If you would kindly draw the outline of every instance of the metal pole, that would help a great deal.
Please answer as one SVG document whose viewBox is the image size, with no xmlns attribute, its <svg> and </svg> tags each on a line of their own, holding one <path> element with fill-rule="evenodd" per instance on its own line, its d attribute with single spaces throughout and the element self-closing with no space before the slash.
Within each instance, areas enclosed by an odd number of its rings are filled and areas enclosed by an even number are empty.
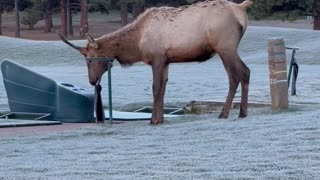
<svg viewBox="0 0 320 180">
<path fill-rule="evenodd" d="M 295 54 L 295 50 L 292 50 L 292 54 L 289 68 L 288 79 L 288 89 L 289 89 L 291 77 L 292 71 L 293 62 Z"/>
<path fill-rule="evenodd" d="M 112 124 L 113 117 L 112 110 L 112 93 L 111 78 L 111 67 L 112 61 L 108 61 L 108 90 L 109 106 L 109 121 L 111 126 Z"/>
</svg>

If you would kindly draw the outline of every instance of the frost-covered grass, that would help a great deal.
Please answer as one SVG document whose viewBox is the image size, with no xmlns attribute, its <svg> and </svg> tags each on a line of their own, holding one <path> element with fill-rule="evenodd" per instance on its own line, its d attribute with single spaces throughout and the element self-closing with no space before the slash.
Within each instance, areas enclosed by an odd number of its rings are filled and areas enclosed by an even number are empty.
<svg viewBox="0 0 320 180">
<path fill-rule="evenodd" d="M 301 48 L 297 53 L 297 57 L 300 67 L 298 82 L 298 97 L 290 97 L 290 102 L 320 102 L 320 93 L 318 83 L 320 59 L 320 32 L 308 30 L 262 27 L 253 27 L 249 27 L 240 45 L 239 51 L 242 58 L 251 70 L 250 96 L 249 97 L 250 101 L 261 101 L 266 102 L 270 101 L 269 94 L 269 85 L 267 53 L 267 42 L 270 37 L 284 37 L 287 45 L 293 46 L 297 46 Z M 80 87 L 90 88 L 87 77 L 87 72 L 85 62 L 82 56 L 77 52 L 61 42 L 37 41 L 24 40 L 4 37 L 0 37 L 0 60 L 6 58 L 11 59 L 58 81 L 68 82 Z M 224 101 L 227 94 L 228 85 L 226 73 L 218 57 L 204 63 L 174 64 L 170 66 L 168 83 L 165 102 L 173 105 L 186 103 L 192 100 L 208 100 Z M 131 105 L 136 103 L 150 105 L 152 100 L 151 84 L 152 80 L 151 68 L 144 65 L 141 66 L 138 65 L 124 69 L 119 66 L 113 67 L 113 85 L 114 105 L 118 109 L 127 105 Z M 0 85 L 0 111 L 8 110 L 6 96 L 2 82 Z M 107 91 L 103 91 L 103 97 L 105 102 L 107 102 Z M 105 90 L 107 86 L 106 77 L 102 83 Z M 76 44 L 85 45 L 85 41 L 75 41 Z M 288 51 L 288 58 L 291 56 Z"/>
<path fill-rule="evenodd" d="M 249 27 L 240 45 L 239 51 L 242 58 L 246 63 L 253 64 L 268 64 L 267 57 L 267 47 L 268 39 L 274 37 L 283 37 L 287 46 L 295 46 L 300 48 L 296 56 L 298 62 L 304 64 L 320 64 L 320 58 L 319 60 L 320 53 L 319 49 L 320 39 L 320 32 L 318 31 L 307 30 L 291 29 L 284 28 L 262 27 Z M 291 52 L 287 51 L 288 62 L 291 57 Z"/>
<path fill-rule="evenodd" d="M 301 48 L 297 53 L 298 62 L 305 64 L 320 64 L 320 53 L 319 49 L 320 39 L 320 32 L 309 30 L 291 29 L 281 28 L 261 27 L 249 26 L 240 45 L 239 51 L 242 58 L 247 64 L 267 64 L 267 42 L 269 38 L 276 37 L 284 37 L 287 46 L 297 46 Z M 0 36 L 0 46 L 1 48 L 0 59 L 8 58 L 29 66 L 38 66 L 51 64 L 58 65 L 77 65 L 82 66 L 84 65 L 83 58 L 80 54 L 63 43 L 61 42 L 24 40 Z M 85 41 L 73 41 L 79 45 L 85 45 Z"/>
<path fill-rule="evenodd" d="M 146 122 L 127 123 L 111 126 L 99 126 L 61 133 L 41 134 L 24 136 L 0 137 L 0 179 L 149 179 L 318 179 L 320 175 L 320 112 L 319 108 L 320 96 L 320 50 L 320 33 L 315 31 L 258 27 L 249 27 L 240 46 L 240 55 L 251 70 L 249 101 L 270 102 L 267 57 L 267 38 L 278 36 L 285 37 L 287 45 L 300 46 L 297 56 L 300 67 L 297 89 L 298 96 L 289 98 L 291 103 L 304 103 L 297 106 L 291 106 L 289 110 L 273 112 L 269 108 L 249 109 L 249 118 L 237 119 L 238 110 L 232 110 L 229 120 L 219 120 L 217 113 L 198 116 L 183 116 L 177 119 L 167 119 L 163 125 L 151 126 Z M 76 52 L 60 42 L 30 41 L 0 37 L 0 59 L 9 58 L 53 79 L 74 84 L 83 87 L 90 88 L 87 78 L 87 72 L 83 58 Z M 203 63 L 175 64 L 170 66 L 168 83 L 165 102 L 171 104 L 181 104 L 194 100 L 209 100 L 224 101 L 227 94 L 228 84 L 226 74 L 220 60 L 216 60 Z M 114 106 L 119 109 L 129 104 L 152 104 L 152 88 L 151 68 L 137 65 L 126 69 L 116 65 L 113 69 L 113 84 Z M 8 110 L 6 95 L 2 82 L 0 88 L 0 110 Z M 102 96 L 107 103 L 107 93 L 104 89 Z M 104 77 L 102 84 L 106 90 L 107 82 Z M 239 100 L 239 89 L 235 100 Z M 84 44 L 83 40 L 75 43 Z"/>
<path fill-rule="evenodd" d="M 110 127 L 106 126 L 98 126 L 75 131 L 42 135 L 10 137 L 0 138 L 0 179 L 140 179 L 272 179 L 318 179 L 320 170 L 320 126 L 319 122 L 320 110 L 314 107 L 299 107 L 286 112 L 273 113 L 267 109 L 255 109 L 247 119 L 236 119 L 237 111 L 233 111 L 229 120 L 217 120 L 217 114 L 197 116 L 187 116 L 176 119 L 168 119 L 164 125 L 151 126 L 146 122 L 127 123 Z"/>
</svg>

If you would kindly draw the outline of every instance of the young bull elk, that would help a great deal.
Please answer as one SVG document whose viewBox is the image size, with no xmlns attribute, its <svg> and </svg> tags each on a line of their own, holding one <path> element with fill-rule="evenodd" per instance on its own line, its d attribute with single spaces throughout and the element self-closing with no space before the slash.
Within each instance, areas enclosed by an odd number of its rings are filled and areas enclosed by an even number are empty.
<svg viewBox="0 0 320 180">
<path fill-rule="evenodd" d="M 242 93 L 239 118 L 247 117 L 248 90 L 250 75 L 250 71 L 238 55 L 237 50 L 240 41 L 247 27 L 247 17 L 245 9 L 253 3 L 247 0 L 240 4 L 236 4 L 225 0 L 208 0 L 185 7 L 176 8 L 168 7 L 151 8 L 147 10 L 142 14 L 132 23 L 115 32 L 103 36 L 97 39 L 93 39 L 90 35 L 87 35 L 88 42 L 86 47 L 79 47 L 72 44 L 62 37 L 62 40 L 70 46 L 76 49 L 87 58 L 97 57 L 102 58 L 115 58 L 121 65 L 130 65 L 142 61 L 152 67 L 153 77 L 153 108 L 151 124 L 163 123 L 163 107 L 166 84 L 168 79 L 168 66 L 170 63 L 193 62 L 197 61 L 202 62 L 218 54 L 221 58 L 229 79 L 229 90 L 227 98 L 219 118 L 227 118 L 237 87 L 241 81 Z M 99 83 L 107 68 L 108 62 L 87 60 L 87 64 L 90 84 L 95 85 Z"/>
</svg>

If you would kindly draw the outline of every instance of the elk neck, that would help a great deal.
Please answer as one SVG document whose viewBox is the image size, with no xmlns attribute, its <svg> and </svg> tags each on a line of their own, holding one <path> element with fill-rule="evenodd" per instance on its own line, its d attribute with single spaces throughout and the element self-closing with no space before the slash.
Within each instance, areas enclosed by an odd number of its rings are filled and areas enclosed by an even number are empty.
<svg viewBox="0 0 320 180">
<path fill-rule="evenodd" d="M 141 60 L 141 55 L 138 43 L 140 40 L 140 28 L 134 24 L 130 24 L 119 30 L 109 34 L 103 36 L 98 39 L 97 40 L 101 49 L 106 52 L 105 56 L 114 57 L 118 60 L 120 64 L 125 65 L 130 65 L 135 63 Z"/>
</svg>

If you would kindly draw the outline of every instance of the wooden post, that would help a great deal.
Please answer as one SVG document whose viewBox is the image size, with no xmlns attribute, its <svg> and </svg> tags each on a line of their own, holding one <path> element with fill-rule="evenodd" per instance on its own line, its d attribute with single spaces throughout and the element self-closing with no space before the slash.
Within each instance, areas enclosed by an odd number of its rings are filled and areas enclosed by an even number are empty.
<svg viewBox="0 0 320 180">
<path fill-rule="evenodd" d="M 286 47 L 283 38 L 271 38 L 273 39 L 269 39 L 268 46 L 269 71 L 270 85 L 270 92 L 272 105 L 272 109 L 287 109 L 288 107 L 288 85 L 287 76 L 286 55 Z"/>
</svg>

